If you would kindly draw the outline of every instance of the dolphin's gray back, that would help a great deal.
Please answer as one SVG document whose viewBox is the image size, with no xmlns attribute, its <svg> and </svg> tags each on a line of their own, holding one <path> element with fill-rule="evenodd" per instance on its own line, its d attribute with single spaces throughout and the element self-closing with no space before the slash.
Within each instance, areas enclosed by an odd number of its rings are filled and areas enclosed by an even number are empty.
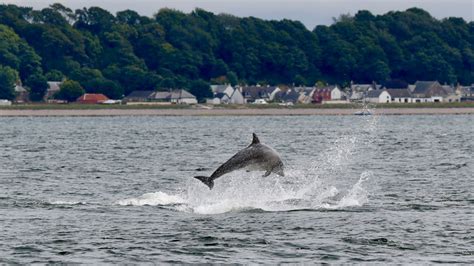
<svg viewBox="0 0 474 266">
<path fill-rule="evenodd" d="M 259 143 L 257 144 L 253 144 L 246 148 L 240 151 L 232 157 L 226 162 L 217 169 L 211 176 L 211 178 L 215 179 L 223 175 L 242 168 L 252 167 L 261 170 L 271 171 L 275 167 L 280 164 L 282 164 L 280 157 L 273 149 L 263 144 Z"/>
</svg>

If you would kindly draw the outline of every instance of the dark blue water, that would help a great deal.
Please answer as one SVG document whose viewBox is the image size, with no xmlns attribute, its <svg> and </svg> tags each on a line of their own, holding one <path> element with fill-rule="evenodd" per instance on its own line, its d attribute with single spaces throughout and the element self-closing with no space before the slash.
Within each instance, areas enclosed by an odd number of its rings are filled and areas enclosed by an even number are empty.
<svg viewBox="0 0 474 266">
<path fill-rule="evenodd" d="M 215 262 L 226 263 L 352 263 L 367 262 L 390 263 L 474 263 L 474 165 L 473 116 L 412 116 L 362 117 L 348 116 L 248 117 L 121 117 L 41 118 L 0 118 L 0 263 L 158 263 L 162 262 L 195 263 Z M 287 167 L 285 177 L 271 176 L 263 178 L 261 172 L 238 171 L 219 178 L 212 191 L 191 176 L 207 175 L 236 152 L 251 143 L 251 132 L 256 132 L 264 143 L 271 146 L 280 153 Z"/>
</svg>

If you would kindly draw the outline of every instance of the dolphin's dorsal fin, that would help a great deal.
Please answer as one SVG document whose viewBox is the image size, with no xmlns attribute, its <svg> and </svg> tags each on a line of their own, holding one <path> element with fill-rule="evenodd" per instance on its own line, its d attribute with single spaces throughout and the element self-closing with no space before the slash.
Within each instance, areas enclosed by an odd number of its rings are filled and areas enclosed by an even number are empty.
<svg viewBox="0 0 474 266">
<path fill-rule="evenodd" d="M 260 142 L 256 134 L 254 132 L 253 134 L 253 139 L 251 145 L 257 144 L 260 143 Z"/>
</svg>

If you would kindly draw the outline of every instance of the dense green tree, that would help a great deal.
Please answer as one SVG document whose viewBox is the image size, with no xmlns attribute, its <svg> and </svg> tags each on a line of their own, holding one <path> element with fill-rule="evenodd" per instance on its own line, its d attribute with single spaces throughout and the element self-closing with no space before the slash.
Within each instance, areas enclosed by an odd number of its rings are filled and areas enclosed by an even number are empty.
<svg viewBox="0 0 474 266">
<path fill-rule="evenodd" d="M 192 82 L 191 82 L 190 86 L 189 84 L 190 91 L 198 100 L 200 102 L 207 98 L 213 97 L 212 96 L 212 92 L 210 89 L 210 85 L 209 83 L 202 80 L 197 80 Z"/>
<path fill-rule="evenodd" d="M 55 98 L 65 100 L 69 102 L 74 102 L 74 101 L 85 93 L 85 91 L 81 86 L 79 82 L 72 80 L 65 80 L 60 86 L 60 90 L 55 96 Z"/>
<path fill-rule="evenodd" d="M 0 65 L 0 99 L 2 99 L 13 100 L 15 97 L 15 93 L 14 89 L 15 83 L 18 79 L 18 72 L 12 68 L 8 66 L 4 66 Z"/>
<path fill-rule="evenodd" d="M 84 87 L 87 93 L 101 93 L 112 99 L 119 99 L 123 97 L 124 91 L 122 87 L 116 82 L 103 78 L 95 78 L 84 83 Z"/>
<path fill-rule="evenodd" d="M 389 12 L 383 15 L 375 15 L 363 9 L 354 15 L 341 15 L 330 26 L 318 26 L 310 32 L 301 22 L 288 20 L 268 21 L 253 17 L 241 18 L 226 14 L 216 14 L 200 9 L 187 13 L 171 9 L 161 9 L 152 17 L 141 16 L 133 10 L 120 11 L 115 15 L 98 7 L 83 8 L 74 11 L 60 4 L 54 4 L 49 7 L 39 10 L 11 5 L 0 5 L 0 63 L 17 71 L 23 81 L 34 75 L 46 73 L 49 79 L 56 69 L 64 76 L 77 81 L 88 90 L 93 90 L 89 83 L 105 84 L 113 90 L 103 89 L 110 95 L 118 96 L 122 90 L 125 94 L 138 89 L 175 88 L 186 88 L 190 90 L 195 81 L 214 82 L 277 84 L 313 84 L 319 80 L 329 83 L 369 82 L 396 79 L 411 83 L 417 80 L 438 80 L 442 83 L 474 83 L 474 22 L 467 22 L 460 18 L 435 19 L 427 12 L 418 8 Z"/>
<path fill-rule="evenodd" d="M 48 88 L 47 80 L 43 75 L 39 74 L 33 74 L 26 79 L 25 84 L 29 89 L 30 94 L 29 94 L 31 102 L 32 101 L 42 101 L 44 96 L 45 95 Z"/>
<path fill-rule="evenodd" d="M 228 72 L 226 76 L 227 76 L 227 79 L 229 83 L 233 86 L 237 85 L 238 83 L 238 78 L 236 74 L 234 73 L 236 72 L 231 71 L 229 72 Z"/>
<path fill-rule="evenodd" d="M 62 72 L 58 70 L 52 69 L 54 70 L 52 70 L 45 74 L 46 79 L 49 81 L 62 81 L 64 78 L 64 76 Z"/>
</svg>

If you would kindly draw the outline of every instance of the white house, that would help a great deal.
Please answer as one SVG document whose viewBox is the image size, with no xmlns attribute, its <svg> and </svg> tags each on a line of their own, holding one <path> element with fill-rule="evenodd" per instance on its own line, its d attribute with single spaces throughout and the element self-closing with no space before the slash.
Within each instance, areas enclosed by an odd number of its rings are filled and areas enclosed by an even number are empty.
<svg viewBox="0 0 474 266">
<path fill-rule="evenodd" d="M 372 91 L 368 91 L 366 98 L 367 101 L 373 103 L 389 103 L 392 101 L 391 98 L 390 94 L 385 90 L 370 90 Z"/>
<path fill-rule="evenodd" d="M 312 102 L 312 98 L 314 91 L 315 87 L 295 87 L 294 90 L 300 94 L 298 101 L 300 103 L 308 104 Z"/>
<path fill-rule="evenodd" d="M 343 93 L 336 84 L 333 89 L 331 91 L 331 100 L 341 100 L 343 95 Z"/>
<path fill-rule="evenodd" d="M 149 97 L 150 100 L 155 101 L 166 102 L 178 104 L 197 104 L 197 100 L 196 97 L 187 91 L 182 89 L 174 89 L 176 90 L 166 91 L 161 91 L 155 92 L 151 95 Z"/>
<path fill-rule="evenodd" d="M 227 84 L 223 85 L 211 85 L 211 90 L 213 93 L 214 94 L 221 93 L 225 93 L 229 94 L 233 91 L 233 87 L 231 85 Z"/>
<path fill-rule="evenodd" d="M 386 89 L 386 90 L 391 97 L 391 102 L 394 103 L 411 103 L 412 101 L 412 96 L 409 90 L 407 89 Z"/>
<path fill-rule="evenodd" d="M 208 99 L 206 103 L 213 104 L 243 104 L 245 103 L 245 99 L 242 94 L 240 90 L 229 85 L 211 85 L 211 89 L 213 92 L 214 96 L 212 99 Z"/>
<path fill-rule="evenodd" d="M 44 97 L 45 100 L 52 98 L 56 93 L 60 91 L 60 87 L 62 83 L 63 82 L 53 81 L 47 81 L 48 87 Z"/>
<path fill-rule="evenodd" d="M 15 85 L 14 90 L 16 95 L 15 100 L 15 102 L 19 103 L 23 103 L 28 101 L 29 99 L 29 93 L 22 85 L 20 81 L 18 81 Z"/>
<path fill-rule="evenodd" d="M 245 99 L 243 95 L 239 89 L 235 88 L 230 96 L 229 102 L 232 104 L 245 104 Z"/>
</svg>

